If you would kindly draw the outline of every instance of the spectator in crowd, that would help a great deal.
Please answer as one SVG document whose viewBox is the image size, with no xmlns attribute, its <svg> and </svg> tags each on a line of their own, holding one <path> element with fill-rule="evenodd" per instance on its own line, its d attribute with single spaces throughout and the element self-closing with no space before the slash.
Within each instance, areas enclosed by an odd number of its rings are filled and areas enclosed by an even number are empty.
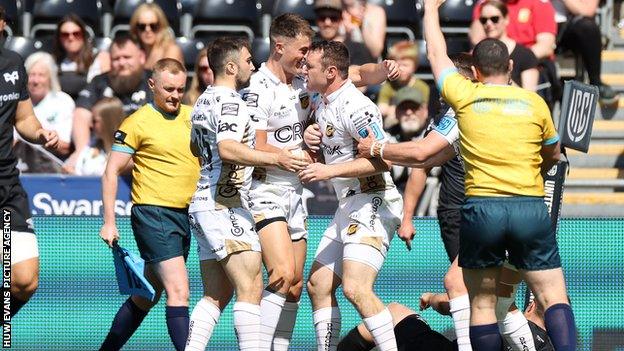
<svg viewBox="0 0 624 351">
<path fill-rule="evenodd" d="M 343 15 L 343 23 L 346 34 L 351 41 L 364 43 L 369 50 L 373 58 L 379 59 L 385 46 L 386 24 L 386 15 L 385 11 L 381 6 L 370 3 L 366 0 L 342 0 L 344 8 Z"/>
<path fill-rule="evenodd" d="M 51 54 L 43 52 L 35 52 L 26 59 L 25 66 L 28 77 L 27 88 L 33 104 L 35 115 L 41 124 L 43 128 L 56 131 L 59 137 L 57 149 L 52 154 L 38 146 L 26 142 L 20 139 L 16 143 L 14 152 L 21 162 L 20 168 L 23 172 L 40 173 L 56 173 L 61 171 L 62 159 L 66 158 L 70 152 L 72 117 L 74 106 L 74 102 L 70 96 L 60 90 L 58 75 L 58 68 Z"/>
<path fill-rule="evenodd" d="M 85 148 L 78 156 L 75 169 L 75 175 L 81 175 L 102 176 L 106 167 L 106 163 L 114 142 L 114 135 L 119 126 L 124 118 L 123 105 L 119 99 L 112 97 L 105 97 L 97 102 L 92 108 L 93 120 L 93 131 L 95 139 L 94 146 Z"/>
<path fill-rule="evenodd" d="M 77 98 L 79 92 L 96 76 L 110 70 L 110 57 L 107 51 L 95 52 L 84 22 L 81 18 L 74 14 L 68 14 L 59 21 L 55 34 L 54 45 L 53 51 L 56 61 L 60 68 L 59 74 L 61 89 L 75 99 Z"/>
<path fill-rule="evenodd" d="M 398 79 L 394 81 L 387 81 L 383 83 L 378 97 L 377 103 L 384 119 L 384 128 L 389 129 L 398 123 L 395 113 L 395 105 L 392 104 L 392 98 L 400 88 L 407 86 L 412 87 L 420 91 L 426 104 L 428 105 L 430 90 L 428 84 L 415 76 L 418 67 L 419 53 L 416 44 L 410 41 L 400 41 L 395 44 L 389 49 L 388 54 L 389 59 L 396 60 L 400 68 L 400 75 Z"/>
<path fill-rule="evenodd" d="M 121 100 L 125 116 L 129 115 L 151 99 L 151 92 L 147 82 L 149 74 L 142 69 L 145 62 L 145 55 L 136 42 L 126 35 L 119 35 L 113 41 L 110 48 L 111 62 L 111 70 L 107 73 L 95 77 L 79 94 L 74 112 L 72 133 L 75 151 L 67 161 L 64 167 L 66 172 L 73 173 L 77 157 L 84 148 L 90 145 L 90 128 L 92 124 L 92 114 L 91 110 L 94 104 L 103 97 L 116 97 Z"/>
<path fill-rule="evenodd" d="M 538 65 L 538 61 L 532 51 L 521 45 L 507 35 L 507 27 L 509 23 L 508 9 L 506 4 L 499 0 L 487 0 L 481 4 L 481 13 L 479 20 L 487 37 L 501 40 L 506 45 L 513 63 L 513 68 L 511 74 L 512 83 L 532 91 L 536 91 L 539 78 Z"/>
<path fill-rule="evenodd" d="M 412 87 L 407 86 L 398 90 L 394 96 L 392 102 L 396 109 L 396 117 L 399 123 L 393 127 L 388 131 L 390 135 L 390 142 L 396 143 L 416 140 L 422 138 L 428 122 L 428 105 L 421 91 Z M 398 189 L 403 193 L 412 168 L 396 164 L 393 164 L 390 171 L 394 182 Z"/>
<path fill-rule="evenodd" d="M 553 0 L 552 2 L 556 12 L 556 20 L 558 24 L 558 30 L 557 43 L 559 47 L 565 50 L 572 50 L 576 55 L 580 55 L 584 68 L 587 72 L 589 83 L 599 87 L 600 97 L 603 102 L 609 104 L 616 102 L 619 96 L 613 90 L 610 86 L 603 83 L 600 76 L 601 72 L 601 63 L 602 41 L 601 32 L 595 20 L 595 16 L 599 5 L 599 1 L 565 0 Z"/>
<path fill-rule="evenodd" d="M 163 58 L 172 58 L 184 63 L 183 54 L 181 48 L 175 43 L 173 33 L 168 21 L 161 7 L 155 3 L 144 3 L 137 8 L 130 19 L 130 32 L 133 38 L 139 42 L 142 50 L 144 51 L 146 58 L 144 66 L 147 69 L 151 69 L 157 61 Z"/>
<path fill-rule="evenodd" d="M 354 42 L 350 36 L 345 35 L 343 28 L 343 6 L 341 0 L 316 0 L 314 6 L 316 17 L 316 24 L 318 27 L 318 37 L 323 40 L 331 41 L 334 40 L 343 42 L 350 52 L 351 65 L 361 65 L 367 63 L 372 63 L 376 61 L 365 44 L 361 42 Z"/>
<path fill-rule="evenodd" d="M 203 48 L 198 54 L 195 66 L 195 73 L 193 77 L 187 93 L 185 94 L 183 103 L 188 105 L 193 106 L 198 98 L 208 86 L 212 86 L 214 79 L 214 74 L 209 64 L 207 52 L 207 48 Z"/>
</svg>

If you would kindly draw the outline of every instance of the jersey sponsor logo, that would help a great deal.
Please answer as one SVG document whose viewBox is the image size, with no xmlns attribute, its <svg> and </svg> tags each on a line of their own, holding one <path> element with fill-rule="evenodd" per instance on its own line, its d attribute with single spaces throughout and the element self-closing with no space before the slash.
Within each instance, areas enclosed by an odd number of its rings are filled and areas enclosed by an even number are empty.
<svg viewBox="0 0 624 351">
<path fill-rule="evenodd" d="M 222 106 L 221 111 L 221 115 L 237 116 L 238 114 L 239 108 L 239 104 L 237 103 L 223 103 Z"/>
<path fill-rule="evenodd" d="M 219 133 L 226 132 L 232 132 L 236 133 L 237 131 L 238 126 L 236 123 L 232 123 L 222 122 L 219 124 L 218 131 Z"/>
<path fill-rule="evenodd" d="M 242 99 L 246 102 L 247 106 L 252 107 L 258 107 L 258 105 L 259 95 L 255 93 L 245 93 L 244 95 L 243 93 Z"/>
<path fill-rule="evenodd" d="M 282 143 L 285 143 L 290 141 L 294 141 L 302 139 L 303 135 L 303 125 L 299 122 L 292 125 L 288 125 L 281 127 L 274 132 L 274 136 L 276 140 Z"/>
<path fill-rule="evenodd" d="M 308 94 L 306 93 L 304 93 L 299 96 L 300 104 L 303 109 L 307 109 L 310 105 L 310 98 Z"/>
<path fill-rule="evenodd" d="M 366 127 L 369 127 L 373 132 L 373 136 L 374 136 L 376 140 L 380 140 L 384 139 L 384 133 L 380 125 L 376 122 L 371 122 L 366 126 L 358 130 L 358 134 L 363 138 L 366 138 L 368 135 L 368 131 Z"/>
<path fill-rule="evenodd" d="M 98 216 L 103 214 L 103 204 L 101 200 L 79 199 L 72 200 L 58 199 L 54 198 L 52 194 L 46 192 L 34 193 L 33 200 L 33 214 L 56 215 L 94 215 Z M 117 199 L 114 204 L 114 211 L 116 215 L 125 216 L 129 216 L 131 213 L 132 201 L 124 201 Z"/>
<path fill-rule="evenodd" d="M 125 139 L 127 135 L 126 133 L 120 130 L 117 130 L 114 134 L 114 140 L 119 143 L 125 143 Z"/>
<path fill-rule="evenodd" d="M 350 223 L 348 227 L 346 233 L 348 235 L 352 235 L 356 233 L 358 228 L 358 224 L 356 223 Z"/>
<path fill-rule="evenodd" d="M 145 91 L 141 90 L 140 91 L 134 92 L 131 96 L 131 100 L 136 103 L 139 103 L 145 100 L 147 95 Z"/>
<path fill-rule="evenodd" d="M 3 106 L 5 102 L 19 100 L 20 96 L 18 93 L 14 92 L 13 93 L 0 95 L 0 106 Z"/>
<path fill-rule="evenodd" d="M 335 130 L 334 126 L 333 125 L 328 123 L 326 127 L 325 134 L 328 137 L 333 137 Z"/>
<path fill-rule="evenodd" d="M 14 86 L 16 83 L 18 79 L 19 81 L 19 75 L 18 71 L 14 71 L 10 73 L 4 73 L 4 76 L 5 82 L 11 82 Z"/>
<path fill-rule="evenodd" d="M 108 97 L 110 98 L 114 97 L 114 92 L 112 88 L 108 87 L 106 87 L 102 94 L 104 97 Z"/>
<path fill-rule="evenodd" d="M 324 154 L 329 155 L 343 155 L 342 149 L 341 151 L 340 149 L 340 145 L 330 146 L 329 146 L 325 144 L 321 144 L 321 148 L 323 149 Z"/>
<path fill-rule="evenodd" d="M 442 118 L 439 122 L 435 128 L 435 130 L 443 135 L 448 135 L 457 124 L 457 122 L 455 118 L 444 115 Z"/>
<path fill-rule="evenodd" d="M 234 210 L 229 208 L 228 212 L 229 216 L 229 219 L 232 225 L 231 234 L 235 236 L 240 236 L 244 233 L 244 229 L 239 225 L 238 219 Z"/>
</svg>

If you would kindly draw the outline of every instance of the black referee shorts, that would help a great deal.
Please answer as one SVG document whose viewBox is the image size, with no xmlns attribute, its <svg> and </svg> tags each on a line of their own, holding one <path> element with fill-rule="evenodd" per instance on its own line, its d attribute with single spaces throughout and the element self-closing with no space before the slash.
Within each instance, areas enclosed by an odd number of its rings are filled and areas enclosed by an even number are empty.
<svg viewBox="0 0 624 351">
<path fill-rule="evenodd" d="M 461 208 L 455 209 L 439 209 L 437 212 L 438 221 L 442 240 L 448 257 L 451 264 L 455 259 L 459 252 L 460 231 L 461 215 Z"/>
<path fill-rule="evenodd" d="M 0 185 L 0 208 L 9 210 L 11 213 L 11 230 L 15 231 L 33 233 L 34 235 L 34 228 L 31 217 L 28 196 L 20 183 L 9 185 Z"/>
</svg>

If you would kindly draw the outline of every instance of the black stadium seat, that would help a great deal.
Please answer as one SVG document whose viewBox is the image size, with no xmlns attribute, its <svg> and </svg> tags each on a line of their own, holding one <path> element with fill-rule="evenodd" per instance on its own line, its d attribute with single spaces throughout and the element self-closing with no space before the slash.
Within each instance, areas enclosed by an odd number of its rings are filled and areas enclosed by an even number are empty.
<svg viewBox="0 0 624 351">
<path fill-rule="evenodd" d="M 439 8 L 440 21 L 443 33 L 459 33 L 463 34 L 468 33 L 469 27 L 472 21 L 472 13 L 475 1 L 469 0 L 448 0 Z"/>
<path fill-rule="evenodd" d="M 266 62 L 269 56 L 270 52 L 270 44 L 268 38 L 255 38 L 252 43 L 252 59 L 256 69 L 259 68 L 260 64 Z"/>
<path fill-rule="evenodd" d="M 146 2 L 158 4 L 164 12 L 171 28 L 177 36 L 179 33 L 179 21 L 180 15 L 179 8 L 179 4 L 177 0 L 154 0 L 150 1 L 142 0 L 116 0 L 113 7 L 113 22 L 110 36 L 113 37 L 118 32 L 129 31 L 129 25 L 130 19 L 137 7 Z"/>
<path fill-rule="evenodd" d="M 36 0 L 33 5 L 32 22 L 33 23 L 30 34 L 34 37 L 39 36 L 36 32 L 54 32 L 58 21 L 67 14 L 73 13 L 81 17 L 87 25 L 92 37 L 101 34 L 101 19 L 102 15 L 101 8 L 101 1 L 97 0 L 82 0 L 78 1 L 72 0 Z"/>
<path fill-rule="evenodd" d="M 182 50 L 184 58 L 184 64 L 189 74 L 194 71 L 196 61 L 198 53 L 206 46 L 203 41 L 196 39 L 189 39 L 185 37 L 176 37 L 176 42 Z"/>
<path fill-rule="evenodd" d="M 0 4 L 5 10 L 5 21 L 6 25 L 5 27 L 6 37 L 19 34 L 21 30 L 20 25 L 21 23 L 20 18 L 20 14 L 21 10 L 18 6 L 16 0 L 0 0 Z"/>
<path fill-rule="evenodd" d="M 404 39 L 414 40 L 421 36 L 420 30 L 421 26 L 420 15 L 417 9 L 416 0 L 375 0 L 371 2 L 383 7 L 386 13 L 387 21 L 387 37 L 398 37 Z"/>
<path fill-rule="evenodd" d="M 13 37 L 7 39 L 4 45 L 5 48 L 16 52 L 22 56 L 24 60 L 31 54 L 37 51 L 43 51 L 50 52 L 52 45 L 52 38 L 40 39 L 36 39 L 24 37 L 13 36 Z"/>
<path fill-rule="evenodd" d="M 312 24 L 315 23 L 316 16 L 314 10 L 314 0 L 275 0 L 275 1 L 272 13 L 274 18 L 284 13 L 295 13 L 300 15 L 307 20 Z"/>
<path fill-rule="evenodd" d="M 260 15 L 256 6 L 256 2 L 251 0 L 201 0 L 194 17 L 191 33 L 191 37 L 214 37 L 222 35 L 245 35 L 252 41 L 259 28 L 259 19 Z"/>
</svg>

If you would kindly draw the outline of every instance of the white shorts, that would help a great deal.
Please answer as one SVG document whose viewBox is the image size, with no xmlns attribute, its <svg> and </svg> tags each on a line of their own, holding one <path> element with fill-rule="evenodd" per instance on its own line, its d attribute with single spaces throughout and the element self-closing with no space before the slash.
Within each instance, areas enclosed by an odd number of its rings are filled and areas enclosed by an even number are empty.
<svg viewBox="0 0 624 351">
<path fill-rule="evenodd" d="M 198 248 L 200 261 L 214 259 L 219 261 L 236 252 L 249 251 L 261 251 L 258 235 L 255 230 L 252 215 L 248 210 L 239 207 L 228 209 L 200 211 L 189 213 L 189 218 L 192 230 L 198 242 Z"/>
<path fill-rule="evenodd" d="M 38 244 L 37 238 L 34 233 L 19 231 L 11 231 L 11 265 L 13 265 L 29 259 L 39 257 Z"/>
<path fill-rule="evenodd" d="M 333 270 L 337 276 L 342 277 L 342 260 L 347 259 L 365 263 L 379 271 L 387 254 L 390 243 L 401 222 L 403 202 L 398 190 L 394 189 L 389 191 L 372 193 L 360 194 L 341 200 L 333 220 L 326 230 L 320 242 L 315 255 L 315 260 Z"/>
<path fill-rule="evenodd" d="M 307 228 L 307 212 L 305 209 L 302 196 L 302 186 L 295 188 L 274 184 L 270 184 L 254 181 L 249 194 L 250 200 L 250 209 L 256 224 L 256 230 L 259 231 L 264 227 L 269 224 L 276 221 L 285 221 L 292 241 L 307 240 L 308 235 Z"/>
</svg>

